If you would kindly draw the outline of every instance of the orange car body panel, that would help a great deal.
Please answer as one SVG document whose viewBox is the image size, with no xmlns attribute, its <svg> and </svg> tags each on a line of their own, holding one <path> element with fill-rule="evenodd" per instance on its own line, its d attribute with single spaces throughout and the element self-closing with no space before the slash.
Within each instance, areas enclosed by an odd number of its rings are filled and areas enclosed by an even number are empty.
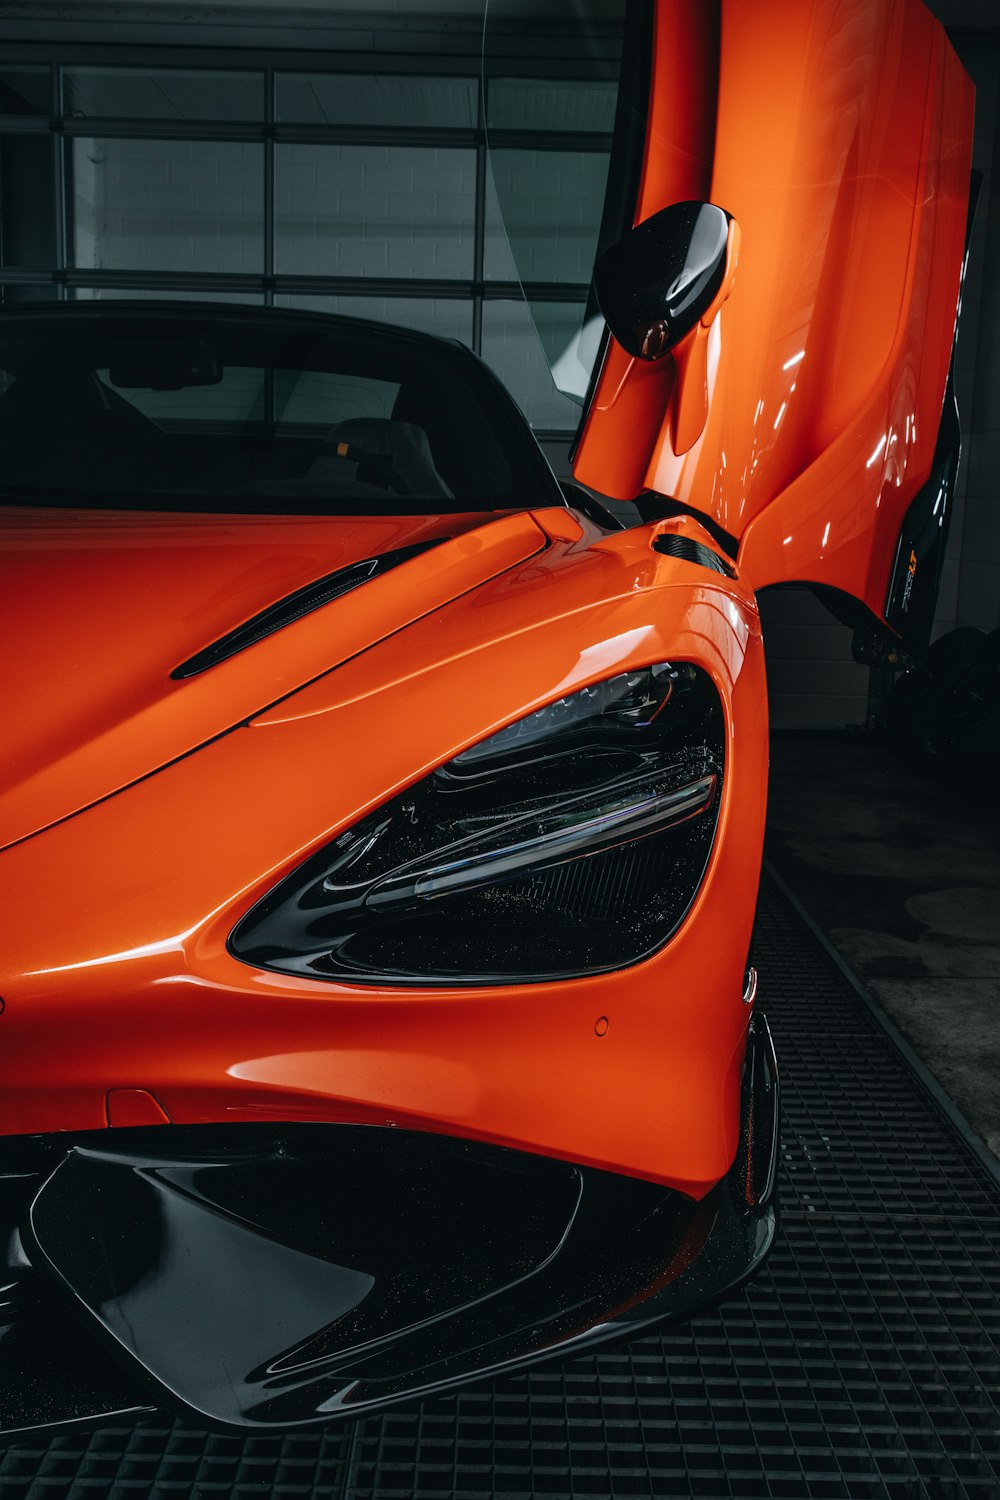
<svg viewBox="0 0 1000 1500">
<path fill-rule="evenodd" d="M 723 0 L 718 30 L 714 8 L 694 0 L 670 0 L 657 6 L 645 166 L 635 217 L 637 224 L 670 203 L 691 198 L 715 202 L 735 217 L 741 231 L 733 288 L 707 334 L 708 419 L 692 447 L 677 439 L 678 381 L 700 378 L 670 357 L 653 364 L 633 360 L 611 342 L 574 469 L 579 480 L 622 500 L 650 490 L 679 500 L 710 517 L 740 542 L 739 563 L 755 588 L 796 579 L 846 591 L 881 618 L 902 517 L 930 472 L 954 339 L 971 165 L 973 88 L 939 26 L 919 0 L 767 0 Z"/>
<path fill-rule="evenodd" d="M 748 1015 L 740 994 L 755 899 L 766 784 L 766 700 L 759 624 L 753 597 L 741 585 L 651 550 L 650 528 L 608 536 L 559 511 L 537 513 L 536 524 L 555 533 L 547 549 L 382 641 L 263 715 L 125 790 L 5 851 L 1 1132 L 104 1127 L 108 1091 L 145 1089 L 174 1122 L 262 1119 L 362 1121 L 455 1133 L 661 1180 L 699 1197 L 729 1168 L 736 1143 L 738 1086 Z M 692 911 L 676 937 L 652 959 L 624 972 L 555 983 L 434 990 L 348 986 L 258 971 L 232 958 L 225 944 L 234 923 L 283 874 L 357 818 L 488 732 L 551 698 L 628 667 L 666 659 L 698 661 L 722 694 L 728 730 L 724 797 L 711 865 Z M 695 524 L 678 520 L 655 529 L 698 534 Z"/>
<path fill-rule="evenodd" d="M 678 497 L 742 539 L 736 579 L 651 548 L 659 531 L 710 544 L 691 518 L 608 534 L 562 509 L 483 518 L 354 521 L 12 513 L 7 546 L 23 594 L 13 617 L 23 655 L 7 667 L 25 705 L 0 796 L 3 939 L 0 951 L 0 1133 L 79 1131 L 152 1121 L 316 1120 L 396 1125 L 484 1140 L 658 1181 L 699 1198 L 733 1163 L 749 1009 L 741 1000 L 762 848 L 767 759 L 766 689 L 755 589 L 791 577 L 844 588 L 880 613 L 900 516 L 929 469 L 951 344 L 964 232 L 972 94 L 937 26 L 914 0 L 722 0 L 720 31 L 703 0 L 659 0 L 647 156 L 636 220 L 679 198 L 712 198 L 736 216 L 742 234 L 733 290 L 710 332 L 707 422 L 685 454 L 672 451 L 674 361 L 640 366 L 611 346 L 577 460 L 581 480 L 626 498 L 648 487 Z M 663 661 L 694 661 L 710 675 L 724 704 L 726 753 L 719 822 L 706 874 L 682 926 L 657 954 L 629 969 L 570 980 L 455 988 L 344 985 L 264 970 L 236 960 L 226 946 L 234 925 L 276 882 L 362 816 L 475 742 L 558 697 L 622 671 Z M 452 539 L 185 683 L 168 676 L 178 663 L 296 587 L 372 552 L 447 533 Z"/>
<path fill-rule="evenodd" d="M 6 655 L 0 676 L 4 701 L 20 706 L 0 756 L 0 847 L 13 843 L 105 796 L 197 747 L 410 621 L 538 551 L 546 539 L 527 514 L 513 514 L 484 524 L 482 515 L 372 518 L 244 517 L 101 511 L 63 512 L 15 508 L 0 511 L 0 632 L 20 648 Z M 258 611 L 307 583 L 363 558 L 434 538 L 450 538 L 357 591 L 334 600 L 197 677 L 172 681 L 172 669 Z"/>
</svg>

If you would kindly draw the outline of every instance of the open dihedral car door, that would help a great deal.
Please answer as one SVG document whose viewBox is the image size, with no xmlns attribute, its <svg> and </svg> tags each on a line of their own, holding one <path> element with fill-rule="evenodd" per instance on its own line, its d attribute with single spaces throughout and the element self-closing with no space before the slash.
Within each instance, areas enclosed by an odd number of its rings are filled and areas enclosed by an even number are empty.
<svg viewBox="0 0 1000 1500">
<path fill-rule="evenodd" d="M 598 341 L 594 302 L 575 348 L 577 378 L 589 341 L 593 366 L 573 470 L 581 483 L 623 501 L 658 496 L 713 523 L 754 588 L 796 580 L 831 590 L 827 600 L 861 627 L 869 651 L 925 646 L 934 609 L 958 450 L 958 431 L 949 379 L 965 248 L 970 190 L 973 90 L 942 29 L 920 0 L 639 0 L 628 9 L 614 142 L 595 278 L 598 300 L 615 336 Z"/>
</svg>

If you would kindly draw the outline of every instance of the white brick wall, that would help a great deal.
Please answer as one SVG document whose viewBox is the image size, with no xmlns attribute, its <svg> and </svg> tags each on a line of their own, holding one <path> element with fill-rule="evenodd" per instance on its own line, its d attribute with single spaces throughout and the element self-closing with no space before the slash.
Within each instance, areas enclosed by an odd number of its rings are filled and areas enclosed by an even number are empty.
<svg viewBox="0 0 1000 1500">
<path fill-rule="evenodd" d="M 398 126 L 404 121 L 414 126 L 474 128 L 477 117 L 477 81 L 471 77 L 444 77 L 333 73 L 278 73 L 276 80 L 276 118 L 280 121 L 327 124 L 374 125 Z"/>
<path fill-rule="evenodd" d="M 765 590 L 759 598 L 767 666 L 770 725 L 774 728 L 813 728 L 832 729 L 865 723 L 868 710 L 869 667 L 855 663 L 851 653 L 852 629 L 836 620 L 805 586 Z"/>
<path fill-rule="evenodd" d="M 237 142 L 77 138 L 72 142 L 75 264 L 81 268 L 173 271 L 262 272 L 263 265 L 264 146 Z"/>
<path fill-rule="evenodd" d="M 502 149 L 492 154 L 493 172 L 497 195 L 502 206 L 521 280 L 589 283 L 601 217 L 608 166 L 607 153 Z M 490 216 L 487 222 L 485 273 L 488 278 L 507 279 L 509 262 L 502 224 Z"/>
<path fill-rule="evenodd" d="M 297 294 L 278 294 L 275 298 L 275 305 L 375 320 L 445 338 L 455 339 L 471 347 L 472 341 L 472 304 L 465 299 L 316 296 Z"/>
<path fill-rule="evenodd" d="M 467 278 L 473 275 L 475 179 L 475 152 L 466 149 L 310 144 L 279 144 L 275 149 L 276 268 L 279 273 L 348 276 Z"/>
</svg>

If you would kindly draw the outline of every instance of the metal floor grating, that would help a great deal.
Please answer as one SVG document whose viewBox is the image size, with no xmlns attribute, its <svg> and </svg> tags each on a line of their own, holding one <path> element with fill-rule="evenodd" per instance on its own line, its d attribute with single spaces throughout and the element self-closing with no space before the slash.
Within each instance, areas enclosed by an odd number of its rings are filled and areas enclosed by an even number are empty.
<svg viewBox="0 0 1000 1500">
<path fill-rule="evenodd" d="M 1000 1500 L 1000 1186 L 966 1144 L 811 933 L 773 885 L 764 882 L 756 956 L 781 1068 L 783 1095 L 782 1221 L 778 1244 L 760 1278 L 714 1313 L 676 1331 L 318 1435 L 244 1440 L 212 1435 L 163 1419 L 18 1443 L 0 1454 L 1 1500 L 95 1500 L 99 1497 L 308 1500 L 582 1500 L 586 1497 L 643 1497 L 662 1500 Z"/>
</svg>

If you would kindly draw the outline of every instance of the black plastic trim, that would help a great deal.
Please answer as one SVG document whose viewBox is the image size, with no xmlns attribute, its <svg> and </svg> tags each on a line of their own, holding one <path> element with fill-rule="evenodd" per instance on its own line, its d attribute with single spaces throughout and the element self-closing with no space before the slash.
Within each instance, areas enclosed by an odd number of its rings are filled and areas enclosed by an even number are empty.
<svg viewBox="0 0 1000 1500">
<path fill-rule="evenodd" d="M 653 549 L 661 554 L 699 565 L 733 579 L 737 577 L 735 568 L 706 545 L 690 537 L 668 533 L 657 536 L 651 544 Z"/>
<path fill-rule="evenodd" d="M 950 370 L 931 474 L 909 506 L 901 526 L 885 606 L 885 617 L 890 627 L 897 632 L 906 652 L 911 655 L 922 653 L 929 644 L 944 562 L 961 450 L 961 432 L 952 370 Z"/>
<path fill-rule="evenodd" d="M 560 487 L 567 502 L 571 507 L 608 532 L 613 532 L 627 529 L 625 523 L 611 512 L 596 496 L 574 481 L 560 480 Z"/>
<path fill-rule="evenodd" d="M 929 645 L 944 564 L 961 452 L 961 428 L 955 389 L 955 362 L 961 303 L 973 227 L 983 175 L 975 170 L 971 176 L 964 251 L 951 359 L 931 473 L 910 504 L 901 526 L 885 604 L 885 619 L 898 634 L 907 653 L 921 655 Z"/>
<path fill-rule="evenodd" d="M 644 522 L 650 522 L 687 516 L 696 521 L 733 561 L 737 559 L 740 544 L 738 539 L 723 528 L 708 514 L 682 502 L 653 491 L 646 491 L 635 500 L 635 504 Z"/>
</svg>

